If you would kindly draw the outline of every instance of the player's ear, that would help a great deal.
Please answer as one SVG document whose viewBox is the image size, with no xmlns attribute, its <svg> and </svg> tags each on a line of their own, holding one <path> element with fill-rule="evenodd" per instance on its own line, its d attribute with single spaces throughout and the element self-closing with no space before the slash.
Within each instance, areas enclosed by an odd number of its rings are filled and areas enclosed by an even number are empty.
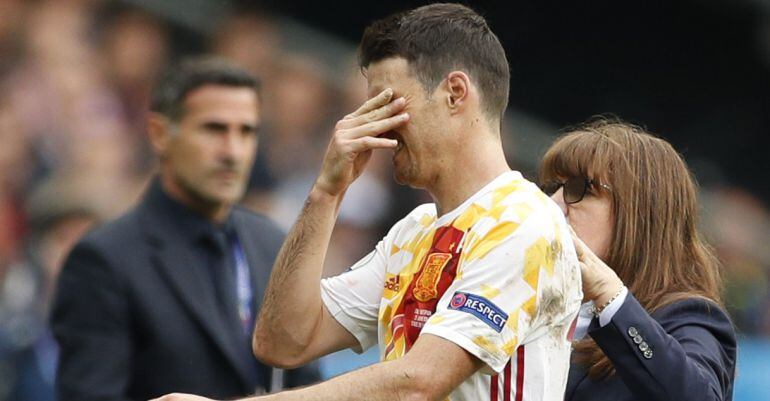
<svg viewBox="0 0 770 401">
<path fill-rule="evenodd" d="M 173 134 L 173 129 L 172 124 L 166 116 L 158 113 L 150 112 L 147 118 L 147 129 L 149 140 L 155 153 L 162 159 L 168 151 L 170 141 Z"/>
<path fill-rule="evenodd" d="M 445 83 L 447 92 L 446 97 L 446 101 L 451 113 L 453 114 L 462 109 L 468 99 L 471 85 L 469 76 L 464 71 L 453 71 L 448 74 Z"/>
</svg>

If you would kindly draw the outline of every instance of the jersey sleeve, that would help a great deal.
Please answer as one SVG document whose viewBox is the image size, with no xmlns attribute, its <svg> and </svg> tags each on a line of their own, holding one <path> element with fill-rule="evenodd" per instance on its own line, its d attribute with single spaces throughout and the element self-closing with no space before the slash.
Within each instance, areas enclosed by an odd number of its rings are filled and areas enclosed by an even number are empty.
<svg viewBox="0 0 770 401">
<path fill-rule="evenodd" d="M 426 323 L 420 334 L 432 334 L 453 342 L 484 362 L 491 369 L 483 369 L 488 373 L 501 371 L 519 346 L 554 328 L 566 338 L 570 323 L 579 308 L 581 295 L 579 265 L 564 223 L 561 228 L 547 213 L 528 217 L 520 225 L 513 222 L 497 222 L 479 230 L 471 229 L 464 241 L 457 277 L 438 302 L 435 312 Z"/>
<path fill-rule="evenodd" d="M 330 314 L 358 340 L 361 349 L 354 349 L 360 353 L 377 343 L 378 314 L 387 262 L 383 239 L 378 243 L 374 250 L 360 260 L 345 272 L 337 276 L 321 280 L 321 294 L 323 302 Z"/>
<path fill-rule="evenodd" d="M 337 276 L 321 280 L 321 294 L 323 303 L 332 316 L 359 341 L 360 348 L 353 350 L 360 353 L 364 351 L 377 343 L 378 339 L 379 311 L 383 293 L 389 257 L 389 252 L 400 232 L 426 214 L 435 216 L 435 207 L 431 204 L 423 204 L 414 209 L 411 213 L 393 226 L 385 237 L 376 245 L 375 249 L 356 263 L 345 272 Z"/>
</svg>

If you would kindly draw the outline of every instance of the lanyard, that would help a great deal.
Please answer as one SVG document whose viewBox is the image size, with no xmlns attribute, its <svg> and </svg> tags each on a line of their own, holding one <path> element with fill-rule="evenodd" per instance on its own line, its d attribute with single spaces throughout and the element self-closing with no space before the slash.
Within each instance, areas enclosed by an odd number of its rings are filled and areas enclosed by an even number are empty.
<svg viewBox="0 0 770 401">
<path fill-rule="evenodd" d="M 246 258 L 239 240 L 236 235 L 230 235 L 235 265 L 236 289 L 238 300 L 238 313 L 244 330 L 247 334 L 251 330 L 252 320 L 252 306 L 253 294 L 248 265 Z"/>
</svg>

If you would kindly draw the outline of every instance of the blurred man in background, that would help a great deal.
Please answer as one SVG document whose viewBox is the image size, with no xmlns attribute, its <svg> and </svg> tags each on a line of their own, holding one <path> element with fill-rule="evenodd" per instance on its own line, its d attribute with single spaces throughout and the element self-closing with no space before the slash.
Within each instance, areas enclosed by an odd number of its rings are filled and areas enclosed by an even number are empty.
<svg viewBox="0 0 770 401">
<path fill-rule="evenodd" d="M 234 206 L 246 191 L 246 184 L 256 153 L 261 112 L 258 82 L 253 76 L 219 59 L 197 59 L 186 61 L 169 73 L 155 90 L 148 119 L 148 131 L 152 147 L 160 160 L 160 172 L 138 206 L 117 220 L 87 235 L 72 251 L 62 272 L 51 321 L 53 332 L 62 349 L 57 379 L 57 392 L 61 401 L 146 399 L 171 391 L 188 391 L 220 398 L 274 390 L 282 384 L 272 369 L 255 361 L 249 350 L 254 321 L 272 265 L 284 235 L 270 220 Z M 288 385 L 306 384 L 318 379 L 313 367 L 289 373 Z"/>
</svg>

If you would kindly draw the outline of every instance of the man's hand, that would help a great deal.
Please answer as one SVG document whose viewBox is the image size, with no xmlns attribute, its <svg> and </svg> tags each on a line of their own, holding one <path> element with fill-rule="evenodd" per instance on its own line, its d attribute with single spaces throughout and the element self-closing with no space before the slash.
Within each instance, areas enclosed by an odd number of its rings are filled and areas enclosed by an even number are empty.
<svg viewBox="0 0 770 401">
<path fill-rule="evenodd" d="M 393 93 L 391 89 L 386 89 L 366 102 L 358 109 L 345 117 L 336 124 L 334 133 L 327 150 L 321 171 L 315 185 L 316 189 L 332 196 L 338 196 L 344 193 L 348 187 L 362 172 L 371 156 L 373 149 L 395 149 L 399 143 L 393 139 L 377 137 L 404 124 L 410 119 L 408 113 L 401 112 L 405 106 L 405 101 L 402 97 L 392 100 Z"/>
<path fill-rule="evenodd" d="M 342 198 L 349 185 L 361 174 L 374 149 L 398 147 L 397 140 L 377 137 L 407 123 L 409 117 L 404 111 L 406 103 L 404 98 L 393 99 L 393 90 L 387 89 L 338 122 L 323 162 L 323 166 L 303 208 L 288 235 L 276 259 L 256 324 L 252 344 L 255 356 L 266 364 L 286 368 L 295 367 L 334 351 L 358 345 L 355 337 L 330 315 L 322 301 L 320 284 L 325 257 Z M 302 316 L 302 319 L 286 319 L 285 316 Z"/>
</svg>

